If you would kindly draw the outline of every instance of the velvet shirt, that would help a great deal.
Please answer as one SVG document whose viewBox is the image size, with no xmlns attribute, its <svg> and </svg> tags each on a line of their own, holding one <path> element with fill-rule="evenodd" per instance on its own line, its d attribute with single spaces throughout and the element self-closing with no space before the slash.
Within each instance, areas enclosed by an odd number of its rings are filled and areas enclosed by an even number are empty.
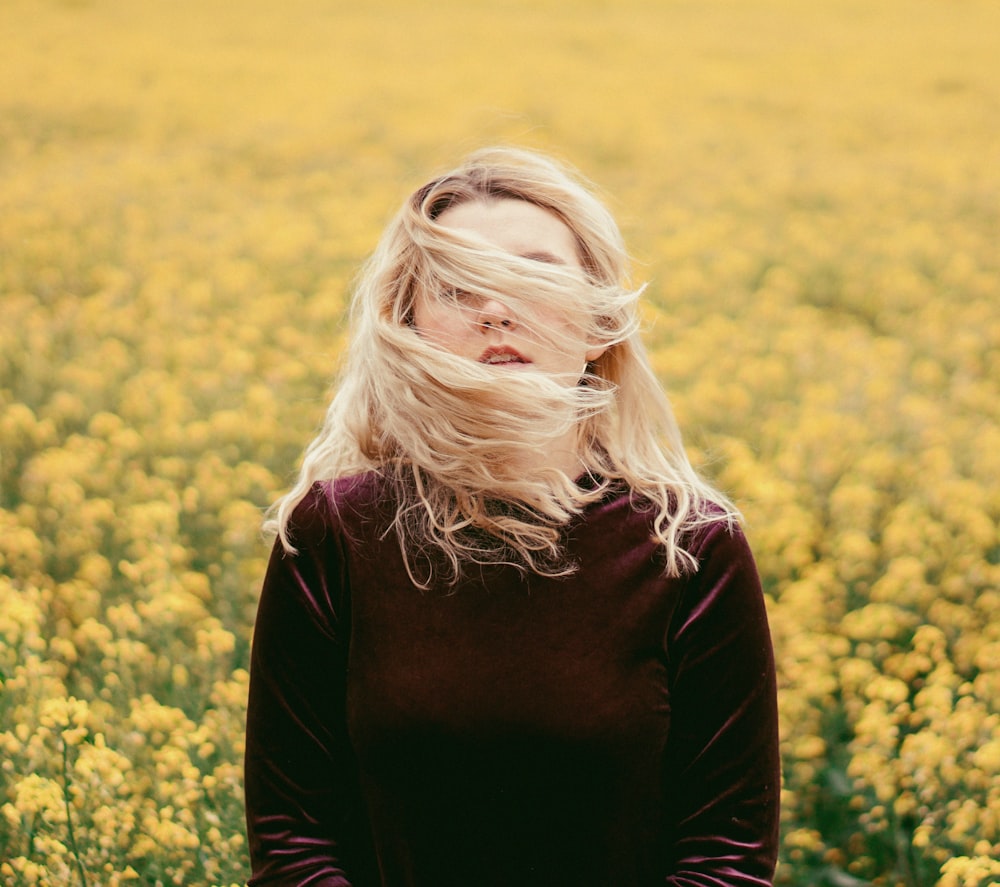
<svg viewBox="0 0 1000 887">
<path fill-rule="evenodd" d="M 700 567 L 678 578 L 668 577 L 650 531 L 652 515 L 623 491 L 609 493 L 572 521 L 565 531 L 566 553 L 579 567 L 565 578 L 545 578 L 506 566 L 469 567 L 459 584 L 422 592 L 408 577 L 394 532 L 386 532 L 394 510 L 390 489 L 375 473 L 316 486 L 292 514 L 294 557 L 275 545 L 262 590 L 253 640 L 245 765 L 247 825 L 254 886 L 301 885 L 316 887 L 620 887 L 771 884 L 777 854 L 779 763 L 773 654 L 757 571 L 744 536 L 721 521 L 699 530 L 685 545 Z"/>
</svg>

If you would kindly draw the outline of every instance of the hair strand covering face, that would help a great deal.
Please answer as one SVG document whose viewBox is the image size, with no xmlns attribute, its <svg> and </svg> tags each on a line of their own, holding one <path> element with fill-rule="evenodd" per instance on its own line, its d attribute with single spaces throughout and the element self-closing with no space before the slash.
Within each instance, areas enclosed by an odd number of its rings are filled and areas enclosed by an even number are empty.
<svg viewBox="0 0 1000 887">
<path fill-rule="evenodd" d="M 698 476 L 687 459 L 670 405 L 648 363 L 639 335 L 636 306 L 641 290 L 629 288 L 627 255 L 615 220 L 579 177 L 551 160 L 521 149 L 497 148 L 475 152 L 461 167 L 420 187 L 391 221 L 358 280 L 352 304 L 353 337 L 323 427 L 306 451 L 296 485 L 272 507 L 267 527 L 277 531 L 287 551 L 295 551 L 288 524 L 291 512 L 314 483 L 377 469 L 394 483 L 399 502 L 393 526 L 413 581 L 423 588 L 440 579 L 456 581 L 465 564 L 509 563 L 545 575 L 564 575 L 574 569 L 562 556 L 560 540 L 567 522 L 614 485 L 624 485 L 654 513 L 653 533 L 662 546 L 666 572 L 675 575 L 697 565 L 683 547 L 684 536 L 698 524 L 737 518 L 732 505 Z M 453 355 L 423 338 L 411 323 L 415 298 L 452 300 L 459 293 L 498 299 L 512 306 L 521 327 L 556 348 L 575 335 L 605 349 L 580 378 L 561 379 L 538 372 L 507 372 Z M 446 209 L 469 201 L 523 200 L 554 213 L 574 234 L 584 273 L 494 250 L 436 222 Z M 536 456 L 577 426 L 582 472 L 597 481 L 582 486 L 558 469 L 538 465 Z M 580 322 L 562 326 L 543 322 L 554 311 Z"/>
</svg>

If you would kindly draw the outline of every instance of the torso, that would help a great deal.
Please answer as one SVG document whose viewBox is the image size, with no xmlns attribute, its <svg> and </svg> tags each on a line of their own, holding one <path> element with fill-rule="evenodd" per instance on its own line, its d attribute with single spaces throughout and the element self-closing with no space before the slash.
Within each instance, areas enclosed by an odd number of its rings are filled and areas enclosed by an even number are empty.
<svg viewBox="0 0 1000 887">
<path fill-rule="evenodd" d="M 653 872 L 658 861 L 643 858 L 643 848 L 653 847 L 663 805 L 660 771 L 670 728 L 666 635 L 685 581 L 665 579 L 646 516 L 638 515 L 624 493 L 595 504 L 567 530 L 567 554 L 579 567 L 569 578 L 526 577 L 512 566 L 471 567 L 457 586 L 423 592 L 409 583 L 395 536 L 376 526 L 386 510 L 364 500 L 378 489 L 361 483 L 340 506 L 341 519 L 358 518 L 346 535 L 352 609 L 347 690 L 347 721 L 383 865 L 399 869 L 387 883 L 534 884 L 580 883 L 573 874 L 586 875 L 582 883 L 622 885 L 621 866 Z M 463 871 L 460 859 L 477 869 Z M 606 880 L 598 872 L 611 865 Z M 447 870 L 435 870 L 447 858 Z"/>
</svg>

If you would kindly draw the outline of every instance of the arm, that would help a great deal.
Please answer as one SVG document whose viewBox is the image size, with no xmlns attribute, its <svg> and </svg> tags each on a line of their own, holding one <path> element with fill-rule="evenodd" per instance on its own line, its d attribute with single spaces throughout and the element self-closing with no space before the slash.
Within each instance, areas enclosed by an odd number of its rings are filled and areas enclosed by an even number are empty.
<svg viewBox="0 0 1000 887">
<path fill-rule="evenodd" d="M 290 557 L 276 541 L 263 585 L 253 639 L 245 757 L 246 816 L 252 871 L 249 887 L 289 887 L 349 887 L 353 884 L 344 857 L 356 847 L 361 817 L 352 754 L 344 721 L 347 641 L 347 582 L 340 536 L 332 525 L 323 492 L 316 489 L 299 505 L 293 516 L 294 538 L 299 554 Z"/>
<path fill-rule="evenodd" d="M 774 657 L 759 579 L 745 536 L 720 524 L 709 529 L 699 552 L 700 569 L 692 579 L 672 622 L 667 643 L 670 670 L 672 721 L 665 762 L 668 804 L 667 819 L 674 864 L 665 882 L 672 887 L 760 887 L 771 884 L 777 855 L 780 772 Z"/>
</svg>

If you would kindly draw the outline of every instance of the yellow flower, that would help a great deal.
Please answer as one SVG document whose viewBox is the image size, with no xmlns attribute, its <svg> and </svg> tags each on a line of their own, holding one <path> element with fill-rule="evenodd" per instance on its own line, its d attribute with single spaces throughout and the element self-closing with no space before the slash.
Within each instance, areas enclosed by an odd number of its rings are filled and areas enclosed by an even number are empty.
<svg viewBox="0 0 1000 887">
<path fill-rule="evenodd" d="M 0 772 L 0 882 L 64 886 L 79 880 L 61 812 L 69 798 L 76 840 L 93 883 L 228 884 L 243 876 L 242 761 L 248 641 L 267 550 L 257 534 L 261 512 L 278 494 L 321 415 L 327 387 L 349 341 L 344 322 L 353 274 L 417 166 L 435 167 L 425 104 L 435 106 L 434 142 L 515 141 L 569 155 L 610 190 L 648 286 L 642 317 L 653 368 L 671 392 L 690 453 L 741 506 L 765 587 L 779 674 L 786 833 L 778 883 L 810 883 L 824 865 L 877 885 L 898 879 L 884 848 L 911 821 L 914 870 L 942 869 L 940 887 L 995 883 L 989 860 L 1000 857 L 997 715 L 1000 692 L 1000 415 L 1000 323 L 995 215 L 1000 175 L 987 163 L 1000 131 L 1000 113 L 975 97 L 1000 90 L 1000 74 L 984 36 L 1000 29 L 1000 7 L 979 1 L 968 16 L 894 0 L 874 8 L 866 31 L 834 4 L 817 13 L 797 3 L 741 5 L 738 26 L 721 30 L 707 6 L 679 15 L 670 4 L 535 4 L 530 30 L 519 17 L 490 17 L 491 47 L 437 66 L 414 64 L 415 45 L 460 45 L 487 13 L 400 2 L 338 19 L 293 1 L 287 15 L 251 0 L 236 15 L 203 8 L 194 24 L 232 36 L 228 53 L 191 59 L 189 42 L 170 38 L 192 23 L 149 3 L 125 19 L 97 4 L 84 17 L 66 4 L 0 4 L 0 26 L 24 39 L 7 42 L 0 91 L 19 98 L 17 118 L 0 136 L 0 240 L 11 245 L 0 270 Z M 794 51 L 746 64 L 770 37 L 776 9 Z M 252 103 L 231 71 L 266 59 L 277 75 L 255 80 Z M 818 811 L 832 811 L 846 823 L 837 847 L 825 845 Z M 834 80 L 821 74 L 836 42 L 852 45 Z M 493 78 L 512 42 L 531 63 Z M 714 52 L 658 52 L 655 34 Z M 537 72 L 559 73 L 559 92 L 537 90 Z M 650 112 L 653 94 L 661 109 L 684 105 L 682 139 L 674 115 Z M 376 31 L 387 63 L 372 67 L 369 36 Z M 142 126 L 118 112 L 143 106 Z M 949 52 L 927 55 L 947 31 Z M 728 122 L 719 140 L 720 95 Z M 865 37 L 892 30 L 891 44 Z"/>
</svg>

